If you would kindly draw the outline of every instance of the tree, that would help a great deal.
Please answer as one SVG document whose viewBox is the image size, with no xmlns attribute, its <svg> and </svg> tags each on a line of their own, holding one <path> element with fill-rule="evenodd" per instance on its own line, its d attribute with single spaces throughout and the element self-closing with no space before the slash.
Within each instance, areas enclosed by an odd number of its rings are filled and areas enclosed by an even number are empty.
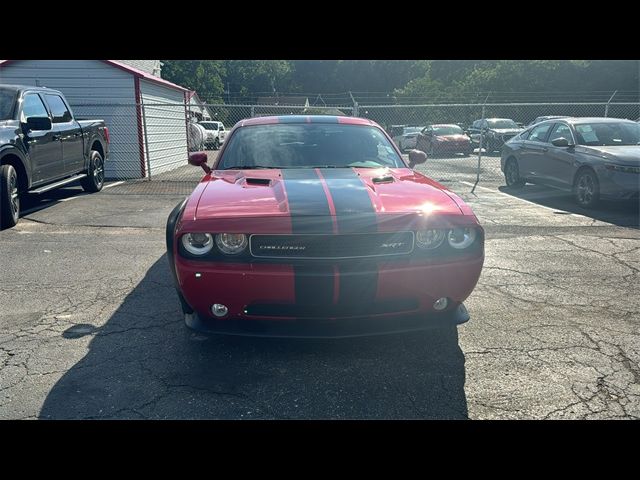
<svg viewBox="0 0 640 480">
<path fill-rule="evenodd" d="M 206 102 L 213 103 L 218 103 L 222 101 L 223 87 L 223 79 L 226 75 L 225 69 L 222 61 L 216 60 L 163 60 L 162 77 L 167 80 L 182 86 L 196 91 L 201 99 Z"/>
</svg>

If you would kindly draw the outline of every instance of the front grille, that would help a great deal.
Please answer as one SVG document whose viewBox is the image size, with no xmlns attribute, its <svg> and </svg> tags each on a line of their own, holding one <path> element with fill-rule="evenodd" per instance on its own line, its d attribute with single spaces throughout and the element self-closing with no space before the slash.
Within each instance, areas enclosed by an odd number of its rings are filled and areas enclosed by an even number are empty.
<svg viewBox="0 0 640 480">
<path fill-rule="evenodd" d="M 338 235 L 322 234 L 261 235 L 261 234 L 251 235 L 249 244 L 251 255 L 258 258 L 283 258 L 326 259 L 354 258 L 380 256 L 403 255 L 411 253 L 414 247 L 414 232 L 394 232 L 392 233 L 349 234 Z"/>
</svg>

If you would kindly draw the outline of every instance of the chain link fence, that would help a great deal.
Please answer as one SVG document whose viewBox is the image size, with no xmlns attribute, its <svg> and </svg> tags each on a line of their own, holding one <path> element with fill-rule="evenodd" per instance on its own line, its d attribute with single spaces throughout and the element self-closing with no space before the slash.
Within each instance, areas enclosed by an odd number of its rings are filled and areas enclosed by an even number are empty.
<svg viewBox="0 0 640 480">
<path fill-rule="evenodd" d="M 272 115 L 319 114 L 358 116 L 376 121 L 398 142 L 404 126 L 424 127 L 430 124 L 455 124 L 472 137 L 472 149 L 465 154 L 452 154 L 430 155 L 427 163 L 417 168 L 429 176 L 454 188 L 473 182 L 501 184 L 503 177 L 500 168 L 500 144 L 490 151 L 480 148 L 480 140 L 485 138 L 473 128 L 484 119 L 498 118 L 512 120 L 520 130 L 543 116 L 602 117 L 640 120 L 640 102 L 630 103 L 585 102 L 581 103 L 519 103 L 392 105 L 347 105 L 335 106 L 202 104 L 186 103 L 98 104 L 73 105 L 77 118 L 103 119 L 110 130 L 110 158 L 106 165 L 106 177 L 111 180 L 130 180 L 108 191 L 112 193 L 150 193 L 189 194 L 202 176 L 201 170 L 188 165 L 187 158 L 189 151 L 205 149 L 212 164 L 226 133 L 239 121 L 246 118 Z M 224 133 L 210 131 L 193 125 L 204 123 L 210 128 L 212 123 L 219 122 Z M 400 146 L 404 149 L 414 147 L 410 140 Z M 210 134 L 218 135 L 221 140 L 216 145 Z"/>
</svg>

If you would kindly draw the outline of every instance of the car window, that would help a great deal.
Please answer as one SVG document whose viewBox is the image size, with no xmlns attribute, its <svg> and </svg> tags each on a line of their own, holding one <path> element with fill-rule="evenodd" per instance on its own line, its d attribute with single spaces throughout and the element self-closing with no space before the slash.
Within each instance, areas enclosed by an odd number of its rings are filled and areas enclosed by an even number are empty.
<svg viewBox="0 0 640 480">
<path fill-rule="evenodd" d="M 640 145 L 640 124 L 628 122 L 609 122 L 606 123 L 579 124 L 575 126 L 578 143 L 582 145 L 597 146 L 605 146 Z"/>
<path fill-rule="evenodd" d="M 52 112 L 53 118 L 52 123 L 62 123 L 71 121 L 72 117 L 70 112 L 66 105 L 62 99 L 59 95 L 49 94 L 45 94 L 45 98 Z"/>
<path fill-rule="evenodd" d="M 572 134 L 570 128 L 566 124 L 560 123 L 556 123 L 554 126 L 548 139 L 548 143 L 550 143 L 554 140 L 560 138 L 564 138 L 570 142 L 568 143 L 573 143 L 573 139 Z"/>
<path fill-rule="evenodd" d="M 306 168 L 329 167 L 341 168 L 352 167 L 368 167 L 375 168 L 384 167 L 397 168 L 406 166 L 392 145 L 378 128 L 369 126 L 330 124 L 271 124 L 242 127 L 231 136 L 217 168 L 224 169 L 243 166 L 254 167 L 289 168 Z"/>
<path fill-rule="evenodd" d="M 22 111 L 20 119 L 23 124 L 30 117 L 48 117 L 49 115 L 39 95 L 34 93 L 32 94 L 28 94 L 23 97 L 22 106 Z"/>
<path fill-rule="evenodd" d="M 552 125 L 551 122 L 547 124 L 542 124 L 532 129 L 528 140 L 532 141 L 545 142 L 549 131 Z"/>
<path fill-rule="evenodd" d="M 518 139 L 523 140 L 527 140 L 531 131 L 532 130 L 525 130 L 517 136 Z"/>
</svg>

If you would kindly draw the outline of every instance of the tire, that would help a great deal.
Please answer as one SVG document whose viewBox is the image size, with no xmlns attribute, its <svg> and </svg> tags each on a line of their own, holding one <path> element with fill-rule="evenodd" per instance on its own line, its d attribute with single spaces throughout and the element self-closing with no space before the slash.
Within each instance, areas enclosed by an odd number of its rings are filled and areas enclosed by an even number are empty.
<svg viewBox="0 0 640 480">
<path fill-rule="evenodd" d="M 215 150 L 219 150 L 220 146 L 218 137 L 217 139 L 216 137 L 213 144 L 213 149 Z"/>
<path fill-rule="evenodd" d="M 504 173 L 506 184 L 509 188 L 520 188 L 524 186 L 525 182 L 520 176 L 519 170 L 519 166 L 515 158 L 508 159 L 506 164 Z"/>
<path fill-rule="evenodd" d="M 17 224 L 20 214 L 20 193 L 18 189 L 19 184 L 18 179 L 18 175 L 15 169 L 12 165 L 4 165 L 0 167 L 0 228 L 4 229 L 13 227 Z"/>
<path fill-rule="evenodd" d="M 81 180 L 81 185 L 84 191 L 92 193 L 100 191 L 104 184 L 104 160 L 98 151 L 92 150 L 90 156 L 89 167 L 87 173 L 88 176 Z"/>
<path fill-rule="evenodd" d="M 436 156 L 436 150 L 433 143 L 429 143 L 429 145 L 426 150 L 428 150 L 424 153 L 427 153 L 428 156 L 432 157 Z"/>
<path fill-rule="evenodd" d="M 577 204 L 584 208 L 594 208 L 599 202 L 600 198 L 599 183 L 596 175 L 594 171 L 588 168 L 579 171 L 575 178 L 574 187 L 574 197 Z"/>
<path fill-rule="evenodd" d="M 485 154 L 492 154 L 495 150 L 495 148 L 492 141 L 488 139 L 484 138 L 486 139 L 483 139 L 483 147 L 485 151 Z"/>
</svg>

